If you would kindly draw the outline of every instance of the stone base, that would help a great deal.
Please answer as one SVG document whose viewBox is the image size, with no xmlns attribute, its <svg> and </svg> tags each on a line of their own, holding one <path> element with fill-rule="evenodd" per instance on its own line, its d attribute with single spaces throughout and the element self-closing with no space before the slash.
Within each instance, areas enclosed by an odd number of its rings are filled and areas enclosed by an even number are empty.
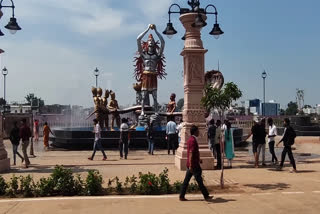
<svg viewBox="0 0 320 214">
<path fill-rule="evenodd" d="M 8 158 L 0 160 L 0 172 L 4 172 L 10 170 L 10 160 L 11 159 Z"/>
<path fill-rule="evenodd" d="M 201 158 L 200 156 L 200 158 L 202 161 L 201 168 L 204 170 L 213 170 L 214 168 L 214 158 L 212 157 L 207 157 Z M 177 154 L 175 157 L 175 165 L 179 170 L 183 171 L 187 170 L 186 169 L 187 158 L 182 157 Z"/>
</svg>

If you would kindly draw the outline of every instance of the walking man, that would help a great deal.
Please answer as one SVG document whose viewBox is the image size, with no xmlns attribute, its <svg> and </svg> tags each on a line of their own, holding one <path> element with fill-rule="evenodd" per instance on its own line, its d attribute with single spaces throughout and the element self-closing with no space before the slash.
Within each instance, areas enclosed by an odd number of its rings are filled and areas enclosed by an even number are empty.
<svg viewBox="0 0 320 214">
<path fill-rule="evenodd" d="M 127 159 L 128 151 L 129 132 L 129 128 L 127 122 L 128 122 L 126 118 L 122 118 L 121 122 L 120 131 L 120 139 L 119 143 L 120 157 L 122 160 L 123 156 L 123 152 L 124 154 L 124 158 Z"/>
<path fill-rule="evenodd" d="M 265 122 L 266 122 L 265 118 L 263 118 L 260 123 L 259 132 L 258 145 L 257 150 L 258 162 L 259 160 L 260 154 L 262 151 L 262 166 L 266 166 L 265 161 L 265 155 L 266 139 L 267 133 L 265 127 Z"/>
<path fill-rule="evenodd" d="M 20 142 L 19 129 L 17 125 L 17 121 L 15 121 L 14 124 L 14 126 L 10 133 L 10 140 L 12 144 L 13 154 L 13 159 L 14 161 L 13 165 L 16 165 L 16 155 L 17 155 L 21 158 L 22 164 L 24 160 L 24 159 L 22 155 L 18 152 L 18 147 Z"/>
<path fill-rule="evenodd" d="M 258 145 L 259 137 L 259 121 L 256 117 L 256 119 L 254 119 L 254 124 L 251 129 L 251 132 L 245 141 L 247 141 L 252 135 L 252 151 L 254 155 L 255 164 L 255 168 L 258 168 L 259 166 L 259 157 L 257 152 L 257 148 L 259 144 Z"/>
<path fill-rule="evenodd" d="M 293 170 L 290 172 L 297 172 L 296 167 L 295 161 L 293 155 L 291 146 L 293 145 L 295 140 L 296 134 L 294 130 L 290 125 L 290 120 L 287 118 L 285 118 L 284 121 L 284 126 L 285 128 L 283 137 L 277 145 L 278 146 L 282 141 L 284 145 L 284 148 L 281 157 L 281 162 L 279 167 L 277 170 L 281 171 L 284 165 L 284 163 L 286 154 L 287 152 L 291 163 L 293 167 Z"/>
<path fill-rule="evenodd" d="M 21 126 L 19 131 L 19 135 L 22 141 L 22 150 L 25 162 L 25 168 L 29 168 L 27 167 L 31 164 L 30 163 L 27 153 L 27 149 L 29 145 L 31 134 L 31 130 L 27 125 L 27 121 L 24 117 L 21 122 L 22 122 L 22 126 Z"/>
<path fill-rule="evenodd" d="M 49 134 L 52 133 L 50 134 L 54 135 L 50 128 L 51 127 L 49 127 L 47 122 L 44 123 L 43 133 L 44 149 L 47 151 L 49 148 Z"/>
<path fill-rule="evenodd" d="M 277 127 L 273 124 L 273 120 L 272 118 L 268 118 L 268 122 L 269 128 L 268 138 L 269 150 L 272 156 L 272 164 L 276 165 L 278 164 L 278 160 L 276 156 L 274 148 L 275 144 L 275 138 L 277 135 Z"/>
<path fill-rule="evenodd" d="M 186 201 L 185 196 L 191 177 L 194 176 L 203 195 L 205 200 L 211 200 L 213 197 L 209 195 L 209 194 L 206 188 L 203 183 L 203 180 L 201 174 L 202 174 L 202 170 L 200 166 L 201 161 L 200 158 L 199 147 L 197 142 L 197 138 L 199 135 L 199 131 L 197 126 L 193 125 L 191 126 L 190 132 L 191 136 L 189 138 L 187 142 L 187 169 L 185 177 L 179 197 L 180 201 Z"/>
<path fill-rule="evenodd" d="M 94 157 L 97 149 L 98 149 L 102 152 L 103 156 L 103 161 L 107 159 L 107 157 L 102 146 L 101 141 L 101 128 L 99 124 L 97 119 L 95 119 L 93 120 L 94 126 L 94 131 L 93 131 L 95 135 L 93 150 L 93 152 L 92 156 L 87 159 L 92 160 L 93 160 Z"/>
<path fill-rule="evenodd" d="M 148 143 L 148 154 L 149 154 L 153 155 L 154 149 L 154 129 L 153 124 L 154 122 L 152 121 L 148 127 L 147 133 Z"/>
<path fill-rule="evenodd" d="M 173 153 L 173 155 L 175 155 L 176 143 L 175 143 L 177 139 L 176 138 L 176 123 L 172 120 L 174 120 L 174 117 L 170 116 L 169 118 L 169 122 L 167 124 L 166 128 L 167 142 L 168 156 L 170 153 L 170 149 L 172 149 Z"/>
</svg>

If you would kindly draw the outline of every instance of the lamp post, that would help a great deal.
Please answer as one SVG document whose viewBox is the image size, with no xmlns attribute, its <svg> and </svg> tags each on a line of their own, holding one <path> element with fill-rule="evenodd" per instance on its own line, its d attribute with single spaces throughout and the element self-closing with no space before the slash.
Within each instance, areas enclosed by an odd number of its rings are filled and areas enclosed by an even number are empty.
<svg viewBox="0 0 320 214">
<path fill-rule="evenodd" d="M 98 77 L 100 73 L 100 72 L 96 66 L 96 69 L 94 70 L 94 74 L 96 78 L 96 89 L 98 86 Z"/>
<path fill-rule="evenodd" d="M 21 27 L 19 26 L 15 17 L 15 11 L 14 13 L 15 7 L 13 0 L 10 0 L 11 4 L 12 5 L 3 5 L 3 1 L 5 0 L 0 0 L 0 20 L 3 15 L 2 8 L 11 8 L 12 10 L 12 16 L 9 21 L 8 24 L 4 27 L 9 30 L 11 34 L 15 34 L 18 30 L 21 30 Z M 4 33 L 3 33 L 0 28 L 0 36 L 4 36 Z"/>
<path fill-rule="evenodd" d="M 7 156 L 7 153 L 4 146 L 3 141 L 3 132 L 2 126 L 3 128 L 3 115 L 0 115 L 0 130 L 2 130 L 1 132 L 0 133 L 0 172 L 2 172 L 10 169 L 10 160 Z M 14 0 L 10 0 L 11 4 L 12 5 L 4 5 L 3 2 L 5 0 L 0 0 L 0 21 L 3 15 L 2 9 L 5 8 L 11 8 L 12 10 L 12 18 L 11 16 L 9 23 L 4 27 L 9 30 L 11 34 L 15 34 L 18 30 L 21 30 L 21 27 L 19 26 L 15 17 L 15 12 L 14 14 L 15 7 L 13 1 Z M 4 33 L 3 33 L 0 28 L 0 36 L 4 36 Z M 0 54 L 4 52 L 4 51 L 0 49 Z"/>
<path fill-rule="evenodd" d="M 201 38 L 201 30 L 208 24 L 206 23 L 207 15 L 215 15 L 215 21 L 212 29 L 209 34 L 214 36 L 217 40 L 224 32 L 220 28 L 217 18 L 218 14 L 216 7 L 214 5 L 210 4 L 203 8 L 200 7 L 200 0 L 186 1 L 191 8 L 182 8 L 177 4 L 173 4 L 168 8 L 169 20 L 166 29 L 162 32 L 170 38 L 177 33 L 171 21 L 171 14 L 180 14 L 180 20 L 186 30 L 182 38 L 184 41 L 184 47 L 181 53 L 184 61 L 184 106 L 183 115 L 184 125 L 181 131 L 182 139 L 175 157 L 175 166 L 181 170 L 186 170 L 187 152 L 187 146 L 186 142 L 190 135 L 190 129 L 192 125 L 197 125 L 200 132 L 198 139 L 200 154 L 202 160 L 201 169 L 213 169 L 214 165 L 214 160 L 212 156 L 212 152 L 208 148 L 206 131 L 205 111 L 200 102 L 202 97 L 205 84 L 204 76 L 205 66 L 205 54 L 207 50 L 203 48 L 203 44 Z M 214 8 L 213 12 L 208 11 L 210 8 Z M 177 8 L 177 10 L 172 10 L 172 8 Z"/>
<path fill-rule="evenodd" d="M 8 73 L 8 71 L 6 67 L 5 66 L 2 70 L 2 74 L 4 77 L 4 99 L 6 102 L 6 77 Z"/>
<path fill-rule="evenodd" d="M 265 70 L 264 70 L 261 76 L 263 79 L 263 103 L 262 108 L 263 106 L 262 111 L 262 115 L 265 116 L 265 110 L 266 106 L 265 101 L 265 79 L 267 78 L 267 74 Z"/>
<path fill-rule="evenodd" d="M 169 8 L 168 12 L 169 16 L 169 20 L 166 29 L 162 32 L 170 38 L 175 34 L 178 32 L 175 30 L 171 21 L 171 14 L 181 14 L 179 15 L 188 14 L 196 14 L 196 17 L 195 17 L 193 22 L 191 23 L 192 27 L 198 28 L 202 28 L 206 26 L 207 24 L 205 20 L 206 19 L 206 15 L 215 15 L 215 22 L 212 29 L 209 33 L 209 34 L 215 36 L 213 37 L 217 39 L 224 33 L 219 26 L 217 16 L 218 18 L 218 13 L 216 7 L 212 4 L 207 5 L 205 8 L 200 8 L 200 0 L 190 0 L 192 1 L 188 1 L 188 5 L 192 8 L 191 9 L 187 8 L 182 8 L 177 4 L 172 4 Z M 179 10 L 177 11 L 171 11 L 174 6 L 179 8 Z M 215 12 L 209 12 L 208 9 L 213 7 L 214 11 Z M 184 40 L 186 39 L 187 33 L 180 39 Z"/>
</svg>

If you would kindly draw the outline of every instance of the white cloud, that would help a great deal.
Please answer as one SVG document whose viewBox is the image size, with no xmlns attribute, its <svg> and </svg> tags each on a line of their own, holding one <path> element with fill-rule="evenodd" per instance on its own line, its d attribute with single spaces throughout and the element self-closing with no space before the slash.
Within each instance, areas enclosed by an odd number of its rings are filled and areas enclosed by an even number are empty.
<svg viewBox="0 0 320 214">
<path fill-rule="evenodd" d="M 52 22 L 60 24 L 70 29 L 70 28 L 77 33 L 80 33 L 86 36 L 101 36 L 101 34 L 112 37 L 121 35 L 125 32 L 128 34 L 139 31 L 137 30 L 143 26 L 139 23 L 135 22 L 130 18 L 132 14 L 128 11 L 112 8 L 106 0 L 102 5 L 101 1 L 95 0 L 67 0 L 32 0 L 28 1 L 19 2 L 17 14 L 18 19 L 25 20 L 29 20 L 33 23 L 37 23 L 42 22 L 48 26 L 51 24 L 46 22 Z"/>
<path fill-rule="evenodd" d="M 164 19 L 168 19 L 168 13 L 167 13 L 170 6 L 174 1 L 175 0 L 160 0 L 162 1 L 156 0 L 137 0 L 137 4 L 142 13 L 146 16 L 149 20 L 156 21 L 160 18 L 161 22 Z"/>
</svg>

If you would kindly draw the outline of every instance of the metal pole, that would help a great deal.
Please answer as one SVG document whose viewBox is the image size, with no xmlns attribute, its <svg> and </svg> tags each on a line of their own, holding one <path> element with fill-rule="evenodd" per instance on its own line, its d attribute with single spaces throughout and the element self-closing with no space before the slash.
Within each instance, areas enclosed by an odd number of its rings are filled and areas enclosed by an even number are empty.
<svg viewBox="0 0 320 214">
<path fill-rule="evenodd" d="M 96 89 L 98 86 L 98 75 L 96 75 Z"/>
<path fill-rule="evenodd" d="M 265 116 L 266 102 L 266 78 L 263 78 L 263 102 L 262 115 Z"/>
<path fill-rule="evenodd" d="M 6 102 L 6 75 L 4 75 L 4 99 Z"/>
</svg>

